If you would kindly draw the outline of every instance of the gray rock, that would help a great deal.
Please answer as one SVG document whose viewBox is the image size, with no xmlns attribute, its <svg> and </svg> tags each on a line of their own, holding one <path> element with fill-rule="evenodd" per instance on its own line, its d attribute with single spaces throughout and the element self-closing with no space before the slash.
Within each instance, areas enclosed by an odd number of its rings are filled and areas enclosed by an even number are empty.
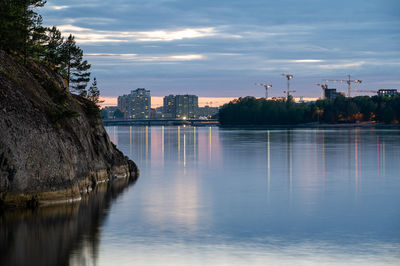
<svg viewBox="0 0 400 266">
<path fill-rule="evenodd" d="M 28 202 L 44 203 L 66 201 L 80 197 L 81 193 L 99 182 L 112 181 L 114 176 L 124 176 L 129 179 L 135 180 L 138 176 L 138 170 L 135 163 L 122 154 L 110 140 L 104 128 L 97 109 L 93 103 L 84 98 L 70 93 L 67 89 L 62 78 L 54 72 L 44 66 L 30 61 L 25 67 L 16 59 L 0 50 L 0 199 L 3 204 L 25 206 Z"/>
</svg>

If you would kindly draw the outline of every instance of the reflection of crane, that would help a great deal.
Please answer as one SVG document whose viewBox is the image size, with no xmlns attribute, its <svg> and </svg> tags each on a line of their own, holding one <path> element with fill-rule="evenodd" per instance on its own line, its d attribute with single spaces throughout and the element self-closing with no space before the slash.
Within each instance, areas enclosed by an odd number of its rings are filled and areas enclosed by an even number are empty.
<svg viewBox="0 0 400 266">
<path fill-rule="evenodd" d="M 314 85 L 320 86 L 322 89 L 321 98 L 324 99 L 326 98 L 325 94 L 325 90 L 329 87 L 328 86 L 327 84 L 321 84 L 317 83 Z"/>
<path fill-rule="evenodd" d="M 328 81 L 337 82 L 343 82 L 341 83 L 346 82 L 348 85 L 348 97 L 351 97 L 351 83 L 362 83 L 362 80 L 351 80 L 351 75 L 348 75 L 348 79 L 346 80 L 324 80 L 328 82 Z"/>
<path fill-rule="evenodd" d="M 270 84 L 256 83 L 254 84 L 256 85 L 265 87 L 265 98 L 268 99 L 268 89 L 272 87 L 272 85 Z"/>
<path fill-rule="evenodd" d="M 287 90 L 283 92 L 286 93 L 287 93 L 287 97 L 289 100 L 290 92 L 297 92 L 293 90 L 294 91 L 290 91 L 290 79 L 291 79 L 295 76 L 291 74 L 286 74 L 282 73 L 281 75 L 287 78 Z"/>
</svg>

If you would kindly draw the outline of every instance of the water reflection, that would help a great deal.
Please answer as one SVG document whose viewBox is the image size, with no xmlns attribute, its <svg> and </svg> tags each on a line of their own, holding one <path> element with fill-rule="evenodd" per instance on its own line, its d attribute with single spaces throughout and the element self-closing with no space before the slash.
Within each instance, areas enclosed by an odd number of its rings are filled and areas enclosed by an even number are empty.
<svg viewBox="0 0 400 266">
<path fill-rule="evenodd" d="M 24 220 L 24 214 L 15 219 L 3 215 L 1 235 L 3 239 L 2 254 L 17 254 L 23 244 L 24 224 L 38 224 L 44 239 L 49 235 L 57 243 L 65 243 L 66 248 L 56 244 L 48 249 L 57 254 L 58 261 L 51 259 L 56 264 L 74 264 L 93 263 L 104 265 L 222 265 L 316 265 L 325 264 L 364 265 L 399 264 L 400 232 L 399 220 L 400 182 L 398 173 L 400 162 L 400 132 L 396 130 L 354 129 L 273 129 L 267 130 L 225 129 L 205 127 L 166 126 L 154 127 L 107 127 L 111 138 L 120 149 L 138 164 L 141 174 L 133 193 L 125 193 L 111 208 L 105 203 L 99 207 L 82 205 L 60 211 L 59 219 L 48 219 L 42 214 Z M 92 226 L 78 227 L 87 220 Z M 33 231 L 24 239 L 35 239 Z M 13 261 L 2 258 L 2 265 Z M 45 249 L 50 245 L 39 243 Z M 88 217 L 84 215 L 94 210 Z"/>
<path fill-rule="evenodd" d="M 140 188 L 134 196 L 136 204 L 135 215 L 128 221 L 135 226 L 123 233 L 129 236 L 124 243 L 135 251 L 128 254 L 119 253 L 116 249 L 99 257 L 104 261 L 117 261 L 128 265 L 131 260 L 148 265 L 208 265 L 225 264 L 234 265 L 297 264 L 319 264 L 323 261 L 336 264 L 395 264 L 399 261 L 395 250 L 400 247 L 400 228 L 396 222 L 400 216 L 396 203 L 400 199 L 396 191 L 400 185 L 396 172 L 396 164 L 400 163 L 399 151 L 400 138 L 396 131 L 374 130 L 333 129 L 269 130 L 224 129 L 204 127 L 151 127 L 151 145 L 137 141 L 127 145 L 120 136 L 118 146 L 124 150 L 133 149 L 132 158 L 137 158 L 142 172 Z M 390 140 L 390 163 L 383 166 L 383 139 Z M 136 152 L 141 145 L 150 145 L 151 157 L 145 158 Z M 387 179 L 385 184 L 377 174 L 377 167 L 386 172 Z M 103 250 L 114 247 L 105 240 Z M 141 128 L 136 128 L 134 134 L 141 135 Z M 119 134 L 124 135 L 125 128 L 119 128 Z M 152 166 L 145 167 L 148 160 Z"/>
<path fill-rule="evenodd" d="M 99 251 L 99 243 L 101 236 L 101 228 L 104 222 L 107 218 L 108 211 L 111 206 L 113 201 L 128 185 L 128 181 L 120 180 L 108 185 L 104 184 L 97 186 L 92 193 L 83 197 L 81 202 L 68 205 L 43 207 L 33 210 L 6 210 L 1 213 L 0 220 L 0 265 L 96 265 Z"/>
<path fill-rule="evenodd" d="M 271 171 L 271 166 L 270 161 L 271 155 L 270 138 L 270 130 L 268 130 L 267 133 L 267 184 L 268 192 L 270 191 L 270 187 Z"/>
<path fill-rule="evenodd" d="M 115 130 L 119 127 L 110 127 L 108 132 L 112 141 L 119 146 L 124 147 L 128 147 L 129 151 L 128 153 L 132 155 L 134 160 L 147 166 L 154 164 L 164 164 L 166 160 L 171 161 L 175 161 L 184 167 L 195 164 L 199 161 L 206 159 L 210 165 L 220 161 L 219 155 L 222 153 L 219 148 L 219 133 L 214 133 L 212 127 L 203 128 L 200 133 L 196 127 L 181 126 L 171 127 L 162 126 L 160 127 L 134 127 L 130 126 L 128 131 L 124 130 Z"/>
</svg>

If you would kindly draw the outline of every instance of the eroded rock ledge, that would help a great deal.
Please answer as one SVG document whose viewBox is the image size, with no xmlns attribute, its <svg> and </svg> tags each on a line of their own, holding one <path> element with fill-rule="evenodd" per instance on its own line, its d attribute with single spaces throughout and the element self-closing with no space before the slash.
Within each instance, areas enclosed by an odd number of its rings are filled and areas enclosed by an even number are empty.
<svg viewBox="0 0 400 266">
<path fill-rule="evenodd" d="M 80 199 L 82 193 L 88 192 L 98 183 L 112 181 L 119 178 L 131 180 L 136 180 L 138 176 L 138 170 L 135 163 L 122 154 L 110 140 L 104 128 L 97 110 L 93 103 L 84 98 L 69 93 L 61 77 L 46 67 L 30 61 L 27 65 L 21 64 L 18 59 L 0 51 L 0 201 L 2 205 L 24 206 L 72 201 Z"/>
</svg>

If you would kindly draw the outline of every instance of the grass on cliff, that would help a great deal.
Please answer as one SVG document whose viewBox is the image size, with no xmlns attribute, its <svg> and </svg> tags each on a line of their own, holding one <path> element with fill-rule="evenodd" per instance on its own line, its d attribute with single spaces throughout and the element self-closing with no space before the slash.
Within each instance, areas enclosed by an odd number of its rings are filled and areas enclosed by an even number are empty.
<svg viewBox="0 0 400 266">
<path fill-rule="evenodd" d="M 52 105 L 46 110 L 46 114 L 48 118 L 52 123 L 56 123 L 67 120 L 68 119 L 74 118 L 79 116 L 78 112 L 74 111 L 75 110 L 68 109 L 63 106 Z"/>
</svg>

